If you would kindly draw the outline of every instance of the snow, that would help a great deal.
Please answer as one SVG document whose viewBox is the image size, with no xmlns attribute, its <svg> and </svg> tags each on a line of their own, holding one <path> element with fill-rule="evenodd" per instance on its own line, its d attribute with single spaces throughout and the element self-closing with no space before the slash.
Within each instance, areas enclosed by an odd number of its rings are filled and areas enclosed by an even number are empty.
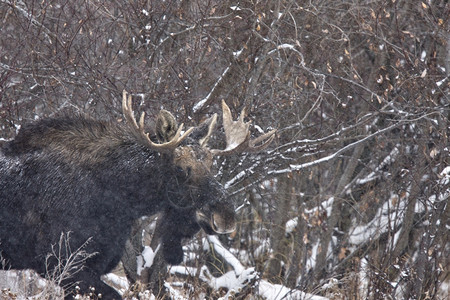
<svg viewBox="0 0 450 300">
<path fill-rule="evenodd" d="M 172 299 L 177 300 L 185 300 L 186 298 L 182 296 L 179 292 L 170 285 L 167 283 L 164 284 L 164 285 L 169 292 L 169 295 L 170 293 Z"/>
<path fill-rule="evenodd" d="M 383 233 L 387 232 L 390 228 L 394 228 L 403 222 L 404 214 L 404 209 L 406 205 L 407 201 L 404 200 L 394 201 L 395 198 L 399 198 L 398 194 L 392 193 L 390 199 L 384 203 L 382 207 L 378 210 L 375 217 L 369 223 L 360 226 L 356 226 L 351 233 L 349 237 L 349 243 L 356 245 L 359 245 L 371 240 L 379 237 Z M 396 207 L 392 207 L 392 203 L 396 201 L 398 203 Z"/>
<path fill-rule="evenodd" d="M 360 262 L 359 279 L 360 280 L 359 291 L 360 296 L 364 296 L 366 292 L 369 285 L 369 279 L 370 279 L 369 275 L 368 271 L 369 272 L 368 262 L 366 258 L 362 258 Z"/>
<path fill-rule="evenodd" d="M 309 270 L 314 268 L 316 264 L 316 258 L 318 253 L 319 243 L 320 242 L 316 242 L 312 247 L 311 251 L 311 255 L 309 257 L 306 262 L 306 270 Z"/>
<path fill-rule="evenodd" d="M 423 51 L 422 50 L 420 59 L 423 63 L 423 60 L 424 62 L 427 54 L 426 51 Z"/>
<path fill-rule="evenodd" d="M 444 168 L 442 172 L 441 170 L 440 176 L 441 176 L 440 184 L 444 186 L 447 186 L 450 182 L 450 166 L 448 166 Z"/>
<path fill-rule="evenodd" d="M 129 289 L 129 284 L 127 279 L 126 278 L 126 277 L 119 276 L 113 273 L 109 273 L 104 275 L 103 275 L 101 279 L 105 282 L 110 285 L 112 285 L 119 289 L 119 293 L 123 294 L 123 292 Z"/>
<path fill-rule="evenodd" d="M 242 49 L 234 52 L 233 51 L 233 56 L 238 57 L 239 57 L 242 52 Z"/>
<path fill-rule="evenodd" d="M 227 290 L 226 295 L 220 298 L 224 300 L 228 299 L 250 284 L 254 287 L 257 295 L 267 300 L 296 299 L 301 299 L 324 300 L 329 298 L 312 295 L 295 289 L 291 289 L 278 284 L 272 284 L 265 280 L 260 279 L 259 275 L 253 267 L 246 267 L 228 250 L 222 245 L 216 236 L 208 236 L 202 241 L 204 250 L 209 250 L 213 248 L 215 254 L 223 258 L 233 269 L 218 277 L 214 277 L 210 272 L 208 268 L 204 265 L 199 268 L 186 266 L 171 266 L 170 273 L 175 275 L 192 276 L 199 274 L 199 279 L 207 284 L 215 290 L 223 288 Z M 173 285 L 168 285 L 166 282 L 166 287 L 170 286 L 169 290 L 172 296 L 176 295 L 175 299 L 186 299 L 173 289 Z M 314 252 L 317 252 L 317 244 Z"/>
<path fill-rule="evenodd" d="M 265 239 L 261 241 L 259 246 L 254 250 L 254 256 L 257 257 L 258 257 L 264 254 L 265 253 L 271 253 L 272 251 L 270 245 L 270 241 L 269 239 Z"/>
<path fill-rule="evenodd" d="M 248 199 L 245 199 L 242 204 L 235 209 L 235 212 L 237 212 L 246 207 L 250 205 L 251 205 Z"/>
<path fill-rule="evenodd" d="M 328 217 L 329 216 L 331 215 L 331 211 L 334 200 L 334 197 L 329 197 L 328 199 L 322 202 L 321 203 L 320 205 L 315 207 L 311 209 L 305 209 L 305 214 L 309 214 L 312 215 L 316 213 L 319 210 L 325 209 L 327 213 Z"/>
<path fill-rule="evenodd" d="M 205 265 L 199 268 L 184 266 L 173 266 L 169 269 L 172 274 L 191 275 L 200 274 L 199 279 L 207 283 L 212 288 L 216 290 L 223 288 L 228 289 L 228 293 L 238 292 L 250 282 L 258 277 L 258 275 L 254 268 L 245 268 L 237 258 L 228 250 L 222 245 L 216 236 L 209 236 L 203 240 L 203 247 L 206 251 L 213 247 L 215 254 L 223 258 L 233 269 L 233 270 L 227 272 L 219 277 L 214 277 Z"/>
<path fill-rule="evenodd" d="M 240 172 L 234 177 L 230 180 L 228 181 L 224 184 L 224 188 L 227 189 L 242 178 L 246 175 L 246 170 L 244 170 Z"/>
<path fill-rule="evenodd" d="M 296 217 L 292 219 L 287 221 L 285 226 L 285 230 L 286 234 L 288 234 L 292 233 L 297 226 L 298 224 L 298 217 Z"/>
<path fill-rule="evenodd" d="M 173 266 L 169 269 L 171 274 L 175 274 L 189 276 L 187 275 L 194 276 L 199 272 L 199 279 L 204 282 L 208 283 L 209 286 L 214 289 L 217 290 L 221 288 L 225 288 L 229 290 L 239 291 L 249 282 L 257 277 L 258 275 L 253 268 L 243 269 L 241 273 L 238 273 L 234 270 L 226 272 L 226 273 L 219 277 L 214 277 L 210 272 L 208 268 L 205 265 L 200 268 L 200 273 L 198 269 L 194 267 L 180 266 Z"/>
<path fill-rule="evenodd" d="M 446 81 L 448 77 L 446 77 L 441 80 L 437 82 L 436 83 L 437 86 L 439 87 Z"/>
<path fill-rule="evenodd" d="M 287 49 L 291 50 L 295 50 L 295 46 L 290 44 L 281 44 L 283 45 L 279 45 L 274 49 L 268 52 L 268 55 L 270 55 L 278 51 L 278 50 Z"/>
<path fill-rule="evenodd" d="M 396 145 L 389 155 L 386 156 L 384 160 L 380 163 L 376 169 L 364 178 L 358 179 L 356 180 L 356 184 L 362 185 L 372 181 L 378 179 L 383 172 L 381 170 L 386 166 L 393 163 L 396 159 L 399 154 L 399 145 Z"/>
<path fill-rule="evenodd" d="M 153 264 L 154 259 L 160 247 L 160 243 L 154 252 L 150 246 L 145 246 L 143 251 L 142 254 L 137 256 L 137 274 L 140 276 L 143 269 L 151 267 Z"/>
<path fill-rule="evenodd" d="M 237 276 L 239 276 L 246 271 L 244 267 L 239 260 L 220 243 L 217 236 L 209 235 L 207 238 L 214 248 L 215 253 L 219 255 L 231 265 L 234 269 Z"/>
<path fill-rule="evenodd" d="M 268 300 L 276 300 L 287 299 L 291 300 L 298 299 L 324 300 L 328 300 L 328 298 L 313 295 L 305 293 L 301 291 L 296 290 L 292 290 L 284 286 L 277 284 L 272 284 L 262 279 L 259 283 L 258 289 L 259 295 L 263 297 Z"/>
<path fill-rule="evenodd" d="M 52 293 L 52 299 L 62 299 L 62 289 L 51 282 L 41 277 L 35 272 L 31 270 L 11 270 L 9 271 L 1 270 L 1 263 L 0 266 L 0 299 L 33 300 L 37 300 L 45 298 L 44 296 L 48 293 Z M 4 298 L 2 292 L 8 290 L 17 296 L 16 297 Z M 30 295 L 30 290 L 34 290 L 34 293 Z"/>
</svg>

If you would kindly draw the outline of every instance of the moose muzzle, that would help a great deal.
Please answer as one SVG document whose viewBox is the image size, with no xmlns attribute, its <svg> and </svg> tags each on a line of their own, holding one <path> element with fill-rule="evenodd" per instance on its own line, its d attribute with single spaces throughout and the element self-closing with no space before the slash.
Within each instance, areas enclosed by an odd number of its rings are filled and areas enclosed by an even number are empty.
<svg viewBox="0 0 450 300">
<path fill-rule="evenodd" d="M 234 209 L 221 205 L 220 210 L 218 208 L 220 207 L 214 207 L 208 212 L 197 210 L 196 213 L 196 218 L 199 225 L 204 229 L 207 234 L 224 234 L 231 233 L 236 230 L 236 225 Z"/>
</svg>

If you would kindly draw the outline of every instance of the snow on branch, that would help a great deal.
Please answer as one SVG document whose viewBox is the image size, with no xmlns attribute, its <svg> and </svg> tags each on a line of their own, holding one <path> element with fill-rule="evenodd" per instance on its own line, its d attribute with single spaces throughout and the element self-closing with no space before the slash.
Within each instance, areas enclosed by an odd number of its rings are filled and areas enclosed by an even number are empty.
<svg viewBox="0 0 450 300">
<path fill-rule="evenodd" d="M 195 104 L 193 108 L 193 112 L 195 113 L 203 109 L 206 104 L 212 97 L 218 87 L 225 77 L 229 72 L 231 68 L 232 64 L 231 62 L 225 69 L 217 80 L 213 86 L 211 90 L 207 95 L 207 96 Z M 243 47 L 241 50 L 234 52 L 236 53 L 235 58 L 237 60 L 242 53 L 243 51 Z"/>
<path fill-rule="evenodd" d="M 371 241 L 378 238 L 382 234 L 386 232 L 391 229 L 396 230 L 396 228 L 391 227 L 397 227 L 402 224 L 404 216 L 404 210 L 407 202 L 403 200 L 398 202 L 398 207 L 392 207 L 393 198 L 398 198 L 398 195 L 392 194 L 390 199 L 384 203 L 382 207 L 378 210 L 374 218 L 367 224 L 354 227 L 350 235 L 348 240 L 350 244 L 357 245 L 363 244 L 364 242 Z M 395 220 L 393 224 L 393 220 Z"/>
<path fill-rule="evenodd" d="M 265 280 L 261 280 L 258 287 L 259 295 L 263 297 L 263 299 L 273 300 L 292 299 L 324 300 L 328 300 L 329 298 L 314 295 L 310 294 L 297 290 L 288 288 L 282 285 L 276 284 L 272 284 Z"/>
<path fill-rule="evenodd" d="M 215 253 L 219 255 L 232 266 L 236 273 L 238 275 L 242 274 L 245 270 L 245 268 L 236 257 L 223 246 L 216 236 L 209 235 L 208 238 L 207 238 L 209 242 L 211 247 L 214 248 Z"/>
<path fill-rule="evenodd" d="M 52 44 L 52 38 L 62 44 L 57 36 L 41 23 L 34 18 L 32 13 L 31 12 L 26 10 L 26 6 L 24 2 L 22 1 L 14 1 L 2 0 L 1 2 L 9 5 L 14 8 L 22 14 L 25 18 L 29 20 L 31 24 L 32 24 L 38 28 L 42 29 L 44 33 L 47 37 L 50 44 Z"/>
<path fill-rule="evenodd" d="M 259 275 L 253 267 L 247 268 L 227 249 L 225 248 L 216 236 L 209 236 L 203 239 L 203 250 L 209 250 L 213 249 L 215 254 L 221 257 L 227 264 L 231 266 L 231 270 L 218 277 L 214 277 L 205 265 L 201 266 L 200 269 L 194 267 L 182 266 L 172 266 L 170 270 L 171 274 L 187 276 L 194 276 L 199 273 L 199 279 L 209 285 L 212 289 L 217 290 L 222 288 L 227 289 L 226 295 L 220 298 L 224 300 L 243 291 L 245 287 L 255 289 L 256 293 L 264 299 L 270 300 L 295 299 L 328 300 L 328 298 L 312 295 L 295 289 L 291 289 L 279 284 L 272 284 L 265 280 L 259 278 Z"/>
<path fill-rule="evenodd" d="M 329 155 L 313 161 L 301 164 L 296 165 L 292 164 L 287 168 L 279 170 L 272 170 L 267 173 L 270 175 L 278 175 L 282 174 L 289 173 L 313 166 L 326 162 L 331 161 L 345 152 L 352 149 L 360 143 L 364 143 L 369 140 L 376 136 L 391 130 L 397 127 L 406 121 L 400 121 L 392 125 L 382 129 L 363 138 L 355 142 L 351 143 L 347 145 L 335 152 Z"/>
<path fill-rule="evenodd" d="M 301 65 L 304 66 L 305 66 L 304 58 L 302 53 L 296 49 L 295 45 L 289 44 L 280 44 L 282 45 L 278 45 L 275 49 L 271 50 L 266 54 L 271 55 L 274 53 L 279 51 L 280 50 L 290 50 L 298 54 L 301 59 Z"/>
<path fill-rule="evenodd" d="M 293 144 L 304 143 L 321 143 L 341 137 L 343 134 L 362 126 L 378 115 L 378 113 L 371 113 L 366 114 L 358 119 L 356 123 L 346 127 L 343 127 L 339 130 L 327 136 L 312 140 L 308 139 L 296 140 L 285 144 L 279 147 L 289 147 Z M 283 128 L 278 130 L 278 132 L 281 132 L 294 129 L 301 127 L 301 123 L 295 123 Z"/>
<path fill-rule="evenodd" d="M 397 157 L 399 153 L 399 145 L 397 145 L 394 148 L 385 159 L 381 162 L 377 168 L 364 178 L 358 179 L 356 180 L 356 184 L 360 185 L 375 180 L 380 177 L 381 170 L 387 165 L 388 165 L 394 162 Z"/>
<path fill-rule="evenodd" d="M 206 97 L 201 100 L 195 104 L 193 108 L 193 112 L 195 113 L 201 110 L 210 99 L 213 94 L 219 85 L 223 80 L 227 73 L 229 72 L 231 64 L 223 71 L 223 72 L 216 82 L 215 83 L 211 90 Z"/>
<path fill-rule="evenodd" d="M 234 184 L 239 181 L 246 176 L 247 172 L 244 170 L 240 172 L 235 176 L 231 179 L 227 181 L 224 185 L 224 188 L 227 189 Z"/>
<path fill-rule="evenodd" d="M 223 259 L 234 269 L 226 273 L 219 277 L 214 277 L 205 265 L 200 268 L 199 279 L 208 284 L 212 288 L 216 290 L 223 288 L 227 289 L 228 291 L 227 295 L 240 292 L 246 285 L 258 278 L 258 274 L 253 267 L 249 268 L 244 267 L 238 259 L 228 250 L 222 245 L 216 236 L 209 236 L 205 239 L 203 239 L 203 247 L 205 250 L 214 249 L 215 254 L 219 255 Z M 198 273 L 198 269 L 193 267 L 175 266 L 170 269 L 172 274 L 190 275 L 194 275 Z M 225 296 L 224 299 L 228 299 Z"/>
</svg>

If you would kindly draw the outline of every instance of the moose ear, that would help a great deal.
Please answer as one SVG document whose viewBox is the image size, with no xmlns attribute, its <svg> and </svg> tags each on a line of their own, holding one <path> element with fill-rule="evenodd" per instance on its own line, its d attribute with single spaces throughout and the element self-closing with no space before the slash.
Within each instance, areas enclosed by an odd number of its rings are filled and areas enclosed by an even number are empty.
<svg viewBox="0 0 450 300">
<path fill-rule="evenodd" d="M 198 141 L 201 147 L 205 147 L 209 139 L 209 138 L 214 130 L 217 122 L 217 114 L 214 114 L 213 116 L 207 119 L 195 128 L 191 135 L 191 138 Z"/>
<path fill-rule="evenodd" d="M 165 110 L 161 110 L 157 118 L 156 125 L 156 131 L 157 137 L 160 142 L 167 142 L 171 140 L 175 135 L 176 134 L 178 129 L 178 125 L 174 116 L 169 112 Z"/>
</svg>

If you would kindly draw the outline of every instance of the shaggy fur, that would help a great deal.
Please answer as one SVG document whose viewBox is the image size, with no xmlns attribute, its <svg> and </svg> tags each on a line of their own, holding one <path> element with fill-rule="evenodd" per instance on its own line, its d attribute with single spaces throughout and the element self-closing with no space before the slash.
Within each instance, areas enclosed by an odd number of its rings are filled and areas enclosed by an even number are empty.
<svg viewBox="0 0 450 300">
<path fill-rule="evenodd" d="M 121 258 L 125 243 L 134 220 L 140 217 L 162 211 L 166 215 L 165 234 L 162 240 L 164 257 L 171 264 L 182 262 L 181 239 L 192 237 L 203 226 L 210 234 L 213 230 L 206 220 L 215 218 L 215 223 L 223 222 L 222 226 L 232 228 L 234 220 L 233 206 L 225 197 L 224 190 L 209 173 L 209 163 L 205 163 L 205 159 L 211 156 L 205 148 L 200 147 L 196 140 L 190 139 L 170 154 L 162 154 L 148 148 L 137 141 L 125 125 L 101 122 L 79 116 L 75 118 L 47 119 L 22 128 L 15 140 L 3 144 L 0 149 L 0 252 L 13 269 L 33 269 L 45 277 L 47 271 L 55 266 L 56 262 L 48 261 L 46 267 L 46 258 L 63 233 L 70 233 L 70 249 L 75 250 L 89 240 L 84 250 L 95 255 L 87 260 L 83 268 L 71 278 L 62 283 L 68 299 L 75 283 L 85 292 L 92 286 L 107 299 L 120 299 L 120 294 L 100 280 L 100 276 L 109 272 L 115 267 Z M 204 126 L 193 132 L 192 137 L 203 138 Z M 198 219 L 198 212 L 207 217 L 203 220 Z"/>
</svg>

